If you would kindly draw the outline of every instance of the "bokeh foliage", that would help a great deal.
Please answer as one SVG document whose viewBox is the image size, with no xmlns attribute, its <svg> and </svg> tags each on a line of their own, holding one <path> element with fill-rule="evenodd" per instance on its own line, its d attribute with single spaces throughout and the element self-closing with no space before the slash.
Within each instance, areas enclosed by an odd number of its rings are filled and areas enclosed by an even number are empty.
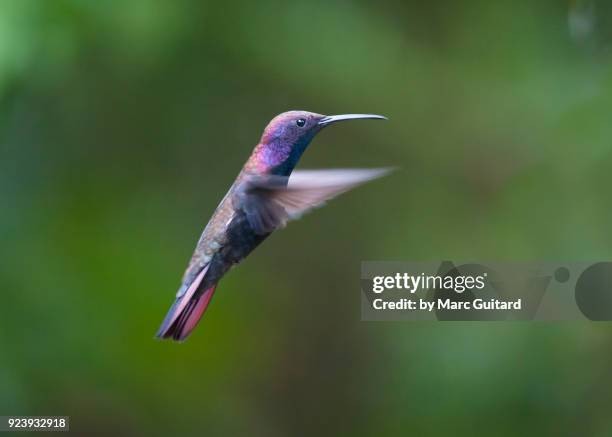
<svg viewBox="0 0 612 437">
<path fill-rule="evenodd" d="M 406 1 L 274 2 L 1 0 L 0 7 L 0 282 L 3 302 L 0 308 L 0 414 L 70 414 L 73 429 L 84 435 L 94 430 L 112 435 L 408 435 L 611 435 L 612 328 L 606 323 L 365 323 L 359 321 L 359 264 L 361 260 L 599 260 L 612 258 L 612 126 L 609 107 L 612 100 L 612 9 L 605 1 Z M 200 231 L 271 117 L 290 108 L 326 113 L 369 112 L 388 115 L 389 123 L 359 122 L 329 128 L 314 141 L 301 167 L 398 165 L 402 169 L 390 177 L 350 193 L 270 238 L 250 259 L 227 276 L 200 328 L 182 345 L 154 342 L 153 335 L 168 306 Z"/>
</svg>

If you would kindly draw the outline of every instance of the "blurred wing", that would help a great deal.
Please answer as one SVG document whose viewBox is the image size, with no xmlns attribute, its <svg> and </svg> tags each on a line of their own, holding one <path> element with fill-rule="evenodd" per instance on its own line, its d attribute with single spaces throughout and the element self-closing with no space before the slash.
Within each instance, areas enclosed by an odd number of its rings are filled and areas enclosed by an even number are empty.
<svg viewBox="0 0 612 437">
<path fill-rule="evenodd" d="M 327 201 L 363 183 L 383 176 L 389 173 L 391 169 L 335 169 L 327 170 L 294 171 L 290 177 L 270 176 L 253 176 L 244 181 L 239 190 L 236 207 L 243 210 L 251 226 L 257 234 L 267 234 L 278 228 L 285 226 L 288 221 L 297 219 L 310 210 L 322 206 Z"/>
</svg>

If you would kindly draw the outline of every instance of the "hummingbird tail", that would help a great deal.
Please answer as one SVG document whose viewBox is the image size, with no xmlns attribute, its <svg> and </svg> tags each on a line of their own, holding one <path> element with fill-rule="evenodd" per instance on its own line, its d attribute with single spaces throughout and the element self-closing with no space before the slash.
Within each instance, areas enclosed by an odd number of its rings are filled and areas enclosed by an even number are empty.
<svg viewBox="0 0 612 437">
<path fill-rule="evenodd" d="M 216 288 L 216 284 L 208 288 L 204 292 L 197 296 L 196 293 L 208 268 L 205 268 L 196 278 L 184 294 L 179 295 L 167 314 L 161 326 L 156 335 L 156 337 L 163 339 L 172 339 L 177 341 L 181 341 L 187 338 L 199 321 L 209 304 Z"/>
<path fill-rule="evenodd" d="M 182 341 L 186 339 L 195 327 L 201 318 L 210 302 L 214 293 L 216 285 L 204 291 L 201 296 L 191 298 L 181 311 L 177 308 L 180 300 L 180 298 L 173 304 L 169 311 L 168 316 L 172 315 L 178 315 L 172 323 L 167 326 L 163 324 L 156 336 L 162 339 L 172 339 L 176 341 Z"/>
</svg>

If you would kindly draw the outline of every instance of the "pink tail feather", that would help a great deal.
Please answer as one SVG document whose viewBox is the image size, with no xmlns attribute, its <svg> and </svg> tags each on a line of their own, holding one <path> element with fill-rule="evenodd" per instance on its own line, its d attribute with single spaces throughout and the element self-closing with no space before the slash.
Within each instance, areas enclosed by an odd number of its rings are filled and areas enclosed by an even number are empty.
<svg viewBox="0 0 612 437">
<path fill-rule="evenodd" d="M 205 268 L 196 278 L 184 294 L 180 295 L 170 309 L 159 330 L 155 336 L 164 339 L 171 338 L 178 341 L 182 341 L 190 334 L 197 324 L 208 306 L 211 300 L 215 290 L 216 284 L 204 291 L 203 293 L 196 297 L 196 293 L 208 268 Z"/>
</svg>

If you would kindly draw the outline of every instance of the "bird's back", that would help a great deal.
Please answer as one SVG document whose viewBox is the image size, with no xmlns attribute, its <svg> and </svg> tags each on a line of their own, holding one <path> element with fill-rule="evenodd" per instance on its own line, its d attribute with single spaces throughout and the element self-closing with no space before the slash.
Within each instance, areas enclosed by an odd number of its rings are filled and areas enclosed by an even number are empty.
<svg viewBox="0 0 612 437">
<path fill-rule="evenodd" d="M 264 240 L 270 234 L 256 235 L 250 225 L 243 211 L 235 207 L 238 188 L 246 176 L 246 172 L 242 171 L 221 201 L 203 232 L 198 242 L 182 281 L 182 288 L 188 286 L 205 266 L 210 265 L 204 282 L 216 283 L 231 266 L 239 262 Z"/>
</svg>

